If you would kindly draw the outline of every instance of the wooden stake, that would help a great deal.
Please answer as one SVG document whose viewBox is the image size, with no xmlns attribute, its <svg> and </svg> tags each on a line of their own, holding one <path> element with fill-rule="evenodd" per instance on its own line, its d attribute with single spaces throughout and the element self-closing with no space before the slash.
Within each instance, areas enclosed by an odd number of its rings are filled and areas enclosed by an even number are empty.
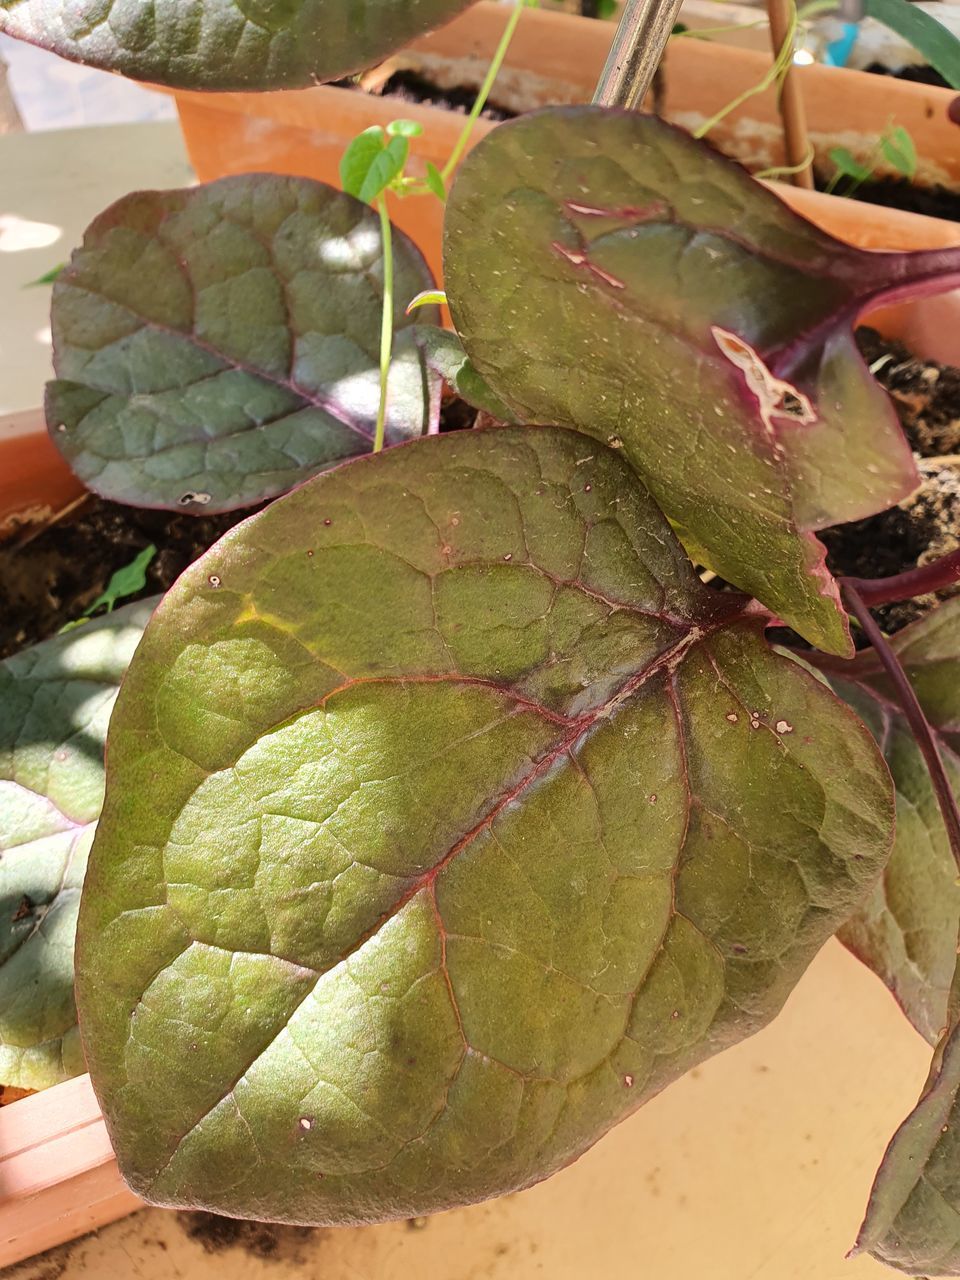
<svg viewBox="0 0 960 1280">
<path fill-rule="evenodd" d="M 793 183 L 799 187 L 814 190 L 811 149 L 797 73 L 792 60 L 793 49 L 791 49 L 789 66 L 783 82 L 778 104 L 782 121 L 787 165 L 798 168 L 791 176 Z M 792 0 L 766 0 L 774 59 L 779 55 L 789 37 L 793 9 Z"/>
</svg>

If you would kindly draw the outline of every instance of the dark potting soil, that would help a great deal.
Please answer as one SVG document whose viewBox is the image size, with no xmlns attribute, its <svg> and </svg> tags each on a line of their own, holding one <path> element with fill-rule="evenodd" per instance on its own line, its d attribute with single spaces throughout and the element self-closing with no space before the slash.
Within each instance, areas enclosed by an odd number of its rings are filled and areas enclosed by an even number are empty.
<svg viewBox="0 0 960 1280">
<path fill-rule="evenodd" d="M 334 82 L 336 87 L 365 92 L 374 96 L 390 98 L 398 102 L 437 107 L 453 113 L 467 115 L 473 108 L 478 93 L 475 87 L 458 86 L 445 90 L 412 70 L 397 70 L 381 85 L 372 87 L 361 84 L 359 80 L 350 79 Z M 479 118 L 493 122 L 500 122 L 514 118 L 519 113 L 499 105 L 493 100 L 488 100 Z"/>
<path fill-rule="evenodd" d="M 66 623 L 81 617 L 85 609 L 102 594 L 113 573 L 129 564 L 146 547 L 153 544 L 158 550 L 146 571 L 146 586 L 136 595 L 123 598 L 121 604 L 165 592 L 183 571 L 229 529 L 259 508 L 253 508 L 212 516 L 193 516 L 185 513 L 143 509 L 115 503 L 90 495 L 65 518 L 40 530 L 31 530 L 0 545 L 0 660 L 55 633 Z M 440 431 L 472 428 L 477 420 L 478 412 L 457 398 L 445 397 L 441 412 Z"/>
<path fill-rule="evenodd" d="M 948 81 L 930 66 L 907 66 L 893 70 L 880 63 L 873 63 L 864 68 L 867 73 L 883 75 L 911 82 L 927 84 L 932 86 L 950 88 Z"/>
<path fill-rule="evenodd" d="M 153 511 L 112 503 L 91 495 L 65 518 L 0 545 L 0 659 L 56 633 L 66 622 L 75 620 L 103 592 L 112 574 L 130 563 L 151 542 L 159 550 L 147 570 L 147 584 L 135 599 L 165 592 L 185 569 L 233 525 L 251 514 L 250 509 L 218 516 L 193 516 L 179 512 Z M 868 519 L 832 528 L 820 534 L 828 550 L 828 565 L 835 574 L 874 577 L 897 573 L 956 548 L 960 528 L 960 370 L 917 359 L 900 344 L 887 341 L 868 328 L 860 328 L 857 341 L 877 380 L 889 390 L 912 448 L 921 456 L 922 486 L 897 507 Z M 445 396 L 441 417 L 441 431 L 469 429 L 479 422 L 477 412 L 455 397 Z M 893 631 L 922 614 L 933 602 L 928 599 L 888 607 L 878 615 L 884 628 Z"/>
<path fill-rule="evenodd" d="M 130 563 L 147 545 L 154 544 L 158 551 L 146 571 L 146 586 L 138 596 L 124 599 L 122 603 L 166 591 L 191 563 L 240 519 L 250 514 L 249 510 L 199 518 L 180 513 L 142 509 L 109 502 L 91 495 L 74 513 L 24 542 L 16 538 L 0 546 L 0 659 L 54 634 L 67 622 L 76 619 L 103 592 L 113 573 Z"/>
<path fill-rule="evenodd" d="M 818 535 L 827 548 L 827 565 L 836 576 L 881 577 L 903 572 L 953 551 L 960 542 L 960 370 L 914 357 L 903 345 L 886 339 L 867 326 L 857 330 L 858 345 L 874 375 L 891 396 L 906 437 L 919 460 L 921 486 L 899 505 L 866 519 L 825 530 Z M 935 607 L 936 598 L 928 596 L 879 608 L 875 613 L 883 629 L 891 634 Z"/>
<path fill-rule="evenodd" d="M 953 221 L 960 221 L 960 193 L 948 189 L 940 185 L 926 186 L 915 185 L 905 178 L 885 177 L 866 181 L 857 187 L 848 198 L 859 201 Z M 845 195 L 842 184 L 835 194 Z M 960 127 L 956 137 L 960 145 Z"/>
<path fill-rule="evenodd" d="M 448 90 L 440 88 L 415 72 L 406 69 L 394 73 L 384 84 L 380 92 L 380 96 L 393 98 L 399 101 L 437 107 L 459 114 L 469 114 L 476 100 L 477 90 L 473 88 L 456 87 Z M 488 101 L 481 113 L 482 119 L 494 122 L 501 122 L 515 117 L 519 113 L 499 106 L 493 101 Z"/>
</svg>

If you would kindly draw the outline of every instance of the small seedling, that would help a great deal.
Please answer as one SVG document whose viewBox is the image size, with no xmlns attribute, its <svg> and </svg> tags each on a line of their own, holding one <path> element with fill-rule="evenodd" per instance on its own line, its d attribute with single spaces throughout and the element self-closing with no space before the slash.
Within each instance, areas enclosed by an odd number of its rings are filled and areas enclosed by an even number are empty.
<svg viewBox="0 0 960 1280">
<path fill-rule="evenodd" d="M 917 151 L 913 140 L 906 128 L 889 123 L 865 161 L 860 163 L 846 147 L 833 147 L 828 154 L 836 169 L 825 189 L 828 194 L 836 191 L 842 179 L 846 177 L 850 181 L 841 194 L 850 197 L 873 176 L 881 158 L 907 181 L 912 181 L 917 173 Z"/>
<path fill-rule="evenodd" d="M 128 564 L 113 573 L 103 593 L 96 598 L 83 612 L 81 618 L 68 623 L 60 629 L 60 634 L 80 626 L 99 613 L 111 613 L 119 601 L 142 591 L 146 585 L 146 571 L 157 553 L 157 548 L 151 544 L 146 547 Z"/>
</svg>

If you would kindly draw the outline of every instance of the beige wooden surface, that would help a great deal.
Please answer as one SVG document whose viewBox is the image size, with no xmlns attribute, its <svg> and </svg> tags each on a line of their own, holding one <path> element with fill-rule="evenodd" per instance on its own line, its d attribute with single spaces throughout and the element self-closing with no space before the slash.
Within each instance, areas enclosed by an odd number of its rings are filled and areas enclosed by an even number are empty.
<svg viewBox="0 0 960 1280">
<path fill-rule="evenodd" d="M 890 1133 L 916 1098 L 930 1055 L 879 983 L 836 943 L 830 943 L 813 964 L 778 1020 L 764 1032 L 684 1078 L 614 1131 L 570 1169 L 530 1191 L 428 1220 L 417 1227 L 403 1222 L 365 1229 L 307 1231 L 248 1226 L 149 1209 L 6 1273 L 11 1280 L 278 1280 L 304 1276 L 327 1280 L 883 1280 L 894 1275 L 868 1258 L 843 1259 L 857 1229 L 874 1170 Z"/>
<path fill-rule="evenodd" d="M 0 415 L 32 409 L 42 401 L 44 384 L 50 376 L 49 287 L 29 287 L 31 282 L 66 260 L 94 216 L 122 195 L 139 188 L 180 187 L 192 179 L 179 129 L 175 123 L 149 123 L 0 135 Z"/>
</svg>

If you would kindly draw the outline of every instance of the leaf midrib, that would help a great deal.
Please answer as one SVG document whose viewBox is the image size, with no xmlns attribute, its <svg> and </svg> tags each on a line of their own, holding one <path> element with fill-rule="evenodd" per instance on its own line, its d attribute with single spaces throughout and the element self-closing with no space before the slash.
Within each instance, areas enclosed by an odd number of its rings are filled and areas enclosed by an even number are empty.
<svg viewBox="0 0 960 1280">
<path fill-rule="evenodd" d="M 290 1011 L 283 1025 L 242 1069 L 229 1086 L 190 1126 L 178 1139 L 171 1153 L 147 1184 L 153 1189 L 176 1159 L 184 1144 L 218 1106 L 233 1094 L 237 1086 L 286 1029 L 304 1003 L 311 997 L 322 980 L 345 964 L 369 942 L 424 889 L 432 890 L 440 873 L 484 831 L 490 827 L 507 806 L 520 798 L 530 786 L 566 754 L 592 729 L 610 717 L 652 679 L 661 673 L 672 676 L 694 647 L 709 639 L 714 632 L 731 624 L 731 617 L 724 618 L 704 625 L 688 624 L 681 637 L 632 676 L 600 707 L 575 718 L 566 718 L 569 728 L 560 742 L 550 748 L 520 782 L 498 798 L 483 817 L 426 872 L 420 875 L 387 911 L 331 966 L 318 974 L 295 1007 Z M 531 709 L 537 707 L 503 687 L 504 695 Z M 326 696 L 323 701 L 360 681 L 349 681 Z M 403 682 L 403 677 L 378 681 L 384 683 Z"/>
</svg>

